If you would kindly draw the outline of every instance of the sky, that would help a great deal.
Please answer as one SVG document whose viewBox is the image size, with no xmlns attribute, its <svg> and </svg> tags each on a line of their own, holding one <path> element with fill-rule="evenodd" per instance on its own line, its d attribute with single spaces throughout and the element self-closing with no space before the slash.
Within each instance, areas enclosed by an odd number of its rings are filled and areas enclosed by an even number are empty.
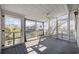
<svg viewBox="0 0 79 59">
<path fill-rule="evenodd" d="M 9 24 L 7 25 L 11 24 L 18 25 L 16 26 L 21 27 L 21 23 L 20 19 L 16 18 L 13 18 L 9 16 L 6 16 L 5 19 L 5 24 Z M 31 21 L 28 21 L 27 19 L 26 23 L 26 27 L 30 26 L 34 26 L 35 24 L 35 22 Z M 48 29 L 48 22 L 45 22 L 44 26 L 46 26 L 43 28 Z M 38 24 L 37 26 L 39 29 L 40 25 L 43 25 L 40 23 L 36 23 Z"/>
<path fill-rule="evenodd" d="M 6 25 L 13 24 L 18 26 L 19 28 L 21 26 L 21 22 L 19 18 L 15 18 L 8 16 L 6 16 L 5 19 L 5 23 Z M 26 24 L 26 26 L 34 26 L 35 24 L 35 22 L 33 21 L 28 21 L 27 19 Z M 41 26 L 41 23 L 36 23 L 38 24 L 38 28 L 40 24 Z"/>
<path fill-rule="evenodd" d="M 26 20 L 28 21 L 26 21 L 26 26 L 31 26 L 35 25 L 35 22 L 31 21 Z"/>
<path fill-rule="evenodd" d="M 19 26 L 17 27 L 21 27 L 21 22 L 19 18 L 14 18 L 10 16 L 6 16 L 5 19 L 5 24 L 13 24 Z M 35 22 L 31 21 L 26 20 L 28 21 L 26 21 L 26 26 L 31 26 L 35 25 Z M 59 19 L 62 19 L 67 17 L 67 15 L 66 15 L 62 17 L 59 17 Z M 48 25 L 47 27 L 48 23 L 47 21 L 45 24 L 45 28 L 48 28 Z M 41 25 L 41 23 L 37 24 L 40 25 Z M 39 26 L 38 25 L 38 27 L 39 27 Z"/>
<path fill-rule="evenodd" d="M 22 26 L 21 25 L 20 19 L 16 18 L 9 17 L 5 17 L 5 24 L 14 24 L 18 26 Z"/>
<path fill-rule="evenodd" d="M 5 22 L 7 24 L 13 24 L 20 25 L 21 23 L 19 18 L 14 18 L 10 16 L 6 16 L 5 19 L 6 19 Z M 31 26 L 35 24 L 36 23 L 32 21 L 28 21 L 26 22 L 27 26 Z M 67 18 L 67 15 L 64 16 L 60 17 L 58 18 L 60 19 Z M 15 22 L 15 20 L 16 20 L 16 21 Z"/>
</svg>

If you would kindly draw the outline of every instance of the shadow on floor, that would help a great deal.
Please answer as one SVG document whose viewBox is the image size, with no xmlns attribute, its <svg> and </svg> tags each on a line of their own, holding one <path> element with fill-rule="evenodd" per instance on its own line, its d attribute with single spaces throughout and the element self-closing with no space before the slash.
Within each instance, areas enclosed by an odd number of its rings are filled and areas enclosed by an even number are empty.
<svg viewBox="0 0 79 59">
<path fill-rule="evenodd" d="M 37 48 L 36 46 L 32 46 L 32 50 L 33 48 L 37 53 L 42 54 L 74 54 L 79 53 L 79 50 L 76 43 L 65 41 L 63 40 L 53 39 L 50 37 L 46 37 L 48 38 L 41 40 L 39 43 Z M 39 47 L 41 45 L 43 47 Z M 41 52 L 41 50 L 42 50 L 42 51 Z"/>
<path fill-rule="evenodd" d="M 4 49 L 2 49 L 2 54 L 27 54 L 27 49 L 25 43 L 24 43 L 11 47 Z"/>
<path fill-rule="evenodd" d="M 34 51 L 39 54 L 78 54 L 79 52 L 79 50 L 76 43 L 66 41 L 62 40 L 59 40 L 55 38 L 53 38 L 49 36 L 47 37 L 41 38 L 38 43 L 38 44 L 30 46 L 31 49 L 32 47 L 32 51 Z M 25 43 L 17 45 L 16 46 L 5 49 L 2 50 L 2 54 L 25 54 L 29 53 L 27 50 Z M 26 43 L 27 43 L 27 42 L 26 41 Z"/>
</svg>

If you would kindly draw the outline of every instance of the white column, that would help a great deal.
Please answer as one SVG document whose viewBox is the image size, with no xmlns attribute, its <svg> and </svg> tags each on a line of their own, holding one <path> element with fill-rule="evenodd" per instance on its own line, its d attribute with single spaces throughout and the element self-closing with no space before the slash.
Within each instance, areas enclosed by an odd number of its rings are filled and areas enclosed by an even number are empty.
<svg viewBox="0 0 79 59">
<path fill-rule="evenodd" d="M 77 46 L 79 47 L 79 17 L 78 15 L 78 19 L 77 28 L 77 40 L 76 38 L 77 42 Z"/>
<path fill-rule="evenodd" d="M 68 19 L 67 23 L 68 29 L 68 40 L 70 40 L 70 12 L 69 10 Z"/>
<path fill-rule="evenodd" d="M 24 33 L 25 29 L 24 31 L 24 24 L 25 26 L 24 22 L 24 18 L 22 18 L 21 21 L 21 42 L 23 43 L 25 40 Z"/>
<path fill-rule="evenodd" d="M 58 19 L 56 17 L 56 37 L 58 40 Z"/>
<path fill-rule="evenodd" d="M 50 18 L 48 18 L 48 35 L 50 35 Z"/>
<path fill-rule="evenodd" d="M 79 14 L 78 12 L 77 21 L 77 35 L 76 33 L 77 37 L 76 39 L 77 41 L 77 45 L 79 48 Z"/>
<path fill-rule="evenodd" d="M 75 36 L 76 34 L 75 38 L 77 41 L 77 45 L 79 48 L 79 12 L 77 8 L 77 11 L 74 12 L 75 20 Z"/>
</svg>

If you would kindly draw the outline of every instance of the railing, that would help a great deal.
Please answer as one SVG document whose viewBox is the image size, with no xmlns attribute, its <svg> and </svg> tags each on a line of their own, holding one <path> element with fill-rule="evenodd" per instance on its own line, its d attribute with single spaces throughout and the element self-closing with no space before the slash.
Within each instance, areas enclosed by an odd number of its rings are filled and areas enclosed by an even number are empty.
<svg viewBox="0 0 79 59">
<path fill-rule="evenodd" d="M 43 35 L 43 30 L 36 30 L 32 31 L 26 31 L 26 37 L 27 41 L 31 41 L 37 39 L 37 38 L 39 35 Z"/>
<path fill-rule="evenodd" d="M 21 33 L 22 32 L 5 32 L 5 46 L 9 46 L 14 45 L 20 43 Z"/>
<path fill-rule="evenodd" d="M 20 37 L 21 38 L 21 32 L 5 32 L 5 46 L 11 46 L 11 45 L 14 45 L 19 43 L 21 43 Z M 25 36 L 27 41 L 31 41 L 37 39 L 38 36 L 40 35 L 40 33 L 43 34 L 43 30 L 35 31 L 35 32 L 33 31 L 34 33 L 32 34 L 32 32 L 29 33 L 26 31 L 25 34 L 29 34 Z M 30 33 L 31 33 L 31 34 Z M 32 35 L 33 35 L 33 36 Z M 30 36 L 30 37 L 29 37 Z"/>
</svg>

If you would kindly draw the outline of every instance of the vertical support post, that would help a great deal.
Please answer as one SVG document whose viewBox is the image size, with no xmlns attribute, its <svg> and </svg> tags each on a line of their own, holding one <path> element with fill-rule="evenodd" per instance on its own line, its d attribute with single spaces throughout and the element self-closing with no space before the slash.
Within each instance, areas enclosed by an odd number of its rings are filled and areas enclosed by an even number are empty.
<svg viewBox="0 0 79 59">
<path fill-rule="evenodd" d="M 21 19 L 21 38 L 22 42 L 26 42 L 25 30 L 25 20 L 26 20 L 23 16 Z"/>
<path fill-rule="evenodd" d="M 74 12 L 75 18 L 75 32 L 76 30 L 75 35 L 76 37 L 75 38 L 77 41 L 77 45 L 79 48 L 79 22 L 78 17 L 79 19 L 78 12 L 78 8 L 77 11 Z"/>
<path fill-rule="evenodd" d="M 26 26 L 25 28 L 26 24 L 26 18 L 24 18 L 24 25 L 23 23 L 24 27 L 24 42 L 27 42 L 26 35 Z"/>
<path fill-rule="evenodd" d="M 49 19 L 48 24 L 48 35 L 50 35 L 50 18 L 47 19 Z"/>
<path fill-rule="evenodd" d="M 15 45 L 15 32 L 13 32 L 13 45 Z"/>
<path fill-rule="evenodd" d="M 37 21 L 35 21 L 35 28 L 36 34 L 35 32 L 36 37 L 38 37 L 37 32 Z"/>
<path fill-rule="evenodd" d="M 67 26 L 68 24 L 68 40 L 70 40 L 70 10 L 68 15 L 68 19 L 67 24 L 68 22 Z"/>
<path fill-rule="evenodd" d="M 58 21 L 56 17 L 56 35 L 57 37 L 56 38 L 58 39 Z"/>
<path fill-rule="evenodd" d="M 44 34 L 44 21 L 43 23 L 43 36 Z"/>
<path fill-rule="evenodd" d="M 4 46 L 5 44 L 5 17 L 4 12 L 1 8 L 1 31 L 2 29 L 1 34 L 2 40 L 1 41 L 1 45 Z"/>
<path fill-rule="evenodd" d="M 62 32 L 62 41 L 63 39 L 63 30 Z"/>
<path fill-rule="evenodd" d="M 0 54 L 1 52 L 1 38 L 2 40 L 1 35 L 1 5 L 0 8 Z"/>
<path fill-rule="evenodd" d="M 74 12 L 75 18 L 75 39 L 77 39 L 77 22 L 78 14 L 78 10 Z"/>
</svg>

